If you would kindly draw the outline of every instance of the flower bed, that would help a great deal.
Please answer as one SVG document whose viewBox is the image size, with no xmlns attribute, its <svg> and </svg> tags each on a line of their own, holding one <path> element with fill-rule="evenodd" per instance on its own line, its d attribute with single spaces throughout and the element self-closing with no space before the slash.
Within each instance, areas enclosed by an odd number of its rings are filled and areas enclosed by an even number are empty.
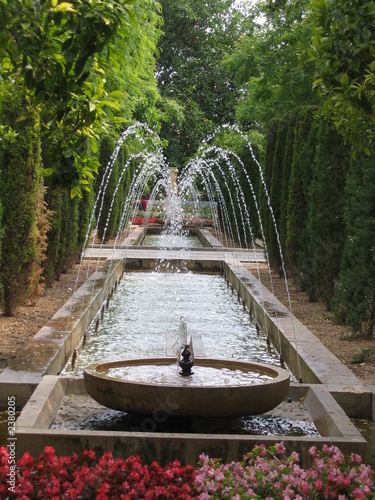
<svg viewBox="0 0 375 500">
<path fill-rule="evenodd" d="M 76 455 L 58 457 L 52 447 L 47 446 L 41 456 L 35 459 L 27 452 L 16 462 L 6 447 L 0 448 L 0 498 L 38 499 L 119 499 L 179 499 L 184 500 L 194 498 L 202 500 L 217 499 L 295 499 L 373 499 L 375 495 L 372 469 L 361 462 L 361 457 L 355 454 L 345 457 L 337 447 L 325 447 L 319 452 L 314 446 L 309 450 L 313 461 L 311 469 L 301 469 L 298 454 L 294 452 L 287 457 L 283 443 L 279 443 L 266 449 L 264 445 L 257 446 L 244 457 L 243 461 L 226 464 L 202 454 L 198 466 L 183 466 L 176 460 L 162 468 L 156 461 L 149 466 L 142 463 L 138 456 L 131 456 L 127 459 L 113 458 L 109 451 L 97 460 L 94 452 L 86 450 L 80 457 Z"/>
<path fill-rule="evenodd" d="M 136 225 L 151 224 L 160 223 L 160 220 L 151 217 L 147 219 L 147 218 L 140 217 L 136 217 L 131 219 L 131 223 L 134 225 Z"/>
<path fill-rule="evenodd" d="M 189 218 L 183 218 L 183 226 L 190 226 L 194 227 L 199 226 L 209 227 L 213 225 L 213 221 L 211 219 Z M 154 224 L 163 224 L 165 220 L 161 218 L 151 217 L 147 218 L 141 217 L 135 217 L 130 220 L 133 225 Z"/>
<path fill-rule="evenodd" d="M 183 220 L 183 224 L 186 226 L 195 226 L 210 227 L 213 225 L 213 221 L 211 219 L 191 218 L 184 218 Z"/>
<path fill-rule="evenodd" d="M 37 499 L 92 499 L 103 500 L 108 498 L 115 499 L 160 499 L 165 498 L 186 500 L 191 498 L 195 493 L 194 481 L 195 477 L 194 467 L 190 466 L 182 467 L 179 462 L 175 461 L 162 469 L 155 461 L 149 466 L 142 464 L 138 456 L 131 456 L 125 460 L 121 458 L 113 458 L 110 451 L 97 460 L 93 451 L 86 451 L 79 457 L 74 453 L 70 456 L 57 457 L 52 447 L 47 446 L 41 456 L 34 460 L 28 452 L 24 454 L 14 465 L 6 447 L 0 448 L 0 498 Z"/>
<path fill-rule="evenodd" d="M 197 472 L 195 483 L 200 494 L 198 499 L 205 500 L 220 498 L 235 499 L 280 499 L 284 500 L 295 499 L 336 499 L 340 500 L 349 499 L 373 499 L 375 495 L 372 468 L 361 463 L 361 456 L 352 453 L 349 457 L 345 457 L 337 447 L 324 445 L 322 451 L 317 451 L 316 447 L 310 448 L 310 453 L 313 463 L 310 469 L 302 469 L 299 465 L 299 455 L 294 452 L 289 456 L 285 456 L 285 448 L 282 442 L 266 449 L 264 445 L 259 445 L 246 455 L 242 462 L 233 462 L 229 464 L 221 464 L 220 460 L 211 459 L 206 455 L 201 456 L 200 468 Z"/>
</svg>

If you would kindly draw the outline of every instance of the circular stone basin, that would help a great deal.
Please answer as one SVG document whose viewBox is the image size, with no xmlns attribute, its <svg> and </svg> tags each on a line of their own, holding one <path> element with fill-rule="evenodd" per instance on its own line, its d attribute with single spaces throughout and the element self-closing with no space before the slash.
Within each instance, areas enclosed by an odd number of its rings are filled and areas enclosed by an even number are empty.
<svg viewBox="0 0 375 500">
<path fill-rule="evenodd" d="M 109 408 L 130 413 L 156 415 L 161 413 L 176 417 L 199 417 L 203 418 L 248 416 L 263 413 L 276 407 L 286 397 L 289 387 L 289 372 L 280 368 L 263 364 L 243 361 L 207 358 L 194 358 L 193 376 L 183 377 L 179 375 L 176 361 L 172 358 L 139 358 L 90 364 L 84 370 L 85 385 L 89 395 L 99 403 Z"/>
</svg>

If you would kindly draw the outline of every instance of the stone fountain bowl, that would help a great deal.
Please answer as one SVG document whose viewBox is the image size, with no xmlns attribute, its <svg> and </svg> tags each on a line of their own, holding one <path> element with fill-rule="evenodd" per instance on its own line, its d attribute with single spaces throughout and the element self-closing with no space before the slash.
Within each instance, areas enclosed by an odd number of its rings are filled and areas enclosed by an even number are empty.
<svg viewBox="0 0 375 500">
<path fill-rule="evenodd" d="M 258 383 L 245 384 L 240 385 L 235 382 L 223 385 L 208 384 L 204 386 L 194 385 L 194 375 L 187 377 L 183 377 L 178 374 L 175 358 L 162 357 L 164 358 L 143 358 L 104 362 L 91 364 L 84 369 L 84 377 L 86 389 L 89 395 L 99 403 L 109 408 L 130 413 L 152 415 L 160 412 L 175 417 L 202 418 L 211 418 L 238 417 L 264 413 L 274 408 L 281 403 L 288 393 L 290 377 L 288 371 L 274 366 L 243 361 L 207 358 L 194 358 L 194 370 L 198 371 L 202 367 L 214 368 L 219 370 L 226 369 L 231 371 L 252 372 L 269 379 Z M 127 370 L 134 366 L 147 368 L 156 365 L 160 371 L 167 370 L 173 364 L 176 370 L 176 383 L 158 383 L 152 376 L 149 382 L 142 382 L 110 376 L 108 372 L 124 368 Z"/>
</svg>

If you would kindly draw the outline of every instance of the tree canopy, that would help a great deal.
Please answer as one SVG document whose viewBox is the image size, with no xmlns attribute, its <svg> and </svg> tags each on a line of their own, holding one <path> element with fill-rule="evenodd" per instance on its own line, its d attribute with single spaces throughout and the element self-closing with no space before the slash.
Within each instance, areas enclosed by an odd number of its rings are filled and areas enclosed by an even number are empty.
<svg viewBox="0 0 375 500">
<path fill-rule="evenodd" d="M 375 134 L 374 130 L 375 116 L 375 2 L 371 0 L 336 0 L 332 1 L 318 0 L 311 0 L 309 6 L 309 16 L 308 21 L 312 26 L 312 46 L 308 51 L 316 66 L 316 78 L 313 85 L 324 99 L 323 113 L 332 119 L 337 129 L 356 149 L 363 150 L 368 154 L 374 148 Z"/>
<path fill-rule="evenodd" d="M 66 184 L 72 187 L 72 195 L 79 194 L 82 188 L 86 188 L 98 165 L 95 155 L 98 148 L 99 135 L 107 131 L 112 126 L 113 114 L 107 114 L 108 109 L 120 110 L 122 101 L 127 101 L 126 90 L 142 81 L 148 81 L 141 91 L 129 93 L 141 100 L 141 94 L 149 94 L 156 91 L 150 76 L 153 72 L 152 57 L 145 62 L 145 58 L 155 51 L 160 32 L 158 28 L 161 20 L 159 3 L 152 0 L 141 0 L 134 6 L 135 0 L 73 0 L 69 2 L 54 0 L 27 1 L 14 0 L 0 3 L 0 58 L 2 85 L 2 92 L 10 92 L 16 78 L 31 96 L 31 106 L 40 110 L 42 132 L 48 139 L 43 143 L 49 146 L 44 154 L 46 174 L 52 174 L 59 184 Z M 107 82 L 109 78 L 126 65 L 134 69 L 125 85 L 108 89 Z M 3 124 L 3 134 L 9 134 L 11 124 Z M 22 115 L 29 113 L 27 108 Z"/>
<path fill-rule="evenodd" d="M 196 151 L 203 138 L 213 129 L 225 122 L 233 122 L 235 104 L 238 94 L 238 90 L 222 63 L 224 52 L 233 45 L 238 36 L 240 28 L 238 12 L 233 12 L 229 15 L 232 0 L 215 0 L 208 2 L 200 2 L 196 0 L 161 0 L 164 20 L 163 35 L 160 40 L 160 55 L 157 65 L 157 75 L 160 92 L 163 98 L 168 100 L 169 104 L 174 103 L 174 112 L 163 124 L 161 132 L 162 137 L 167 140 L 166 156 L 173 165 L 182 166 Z"/>
<path fill-rule="evenodd" d="M 314 64 L 308 60 L 305 53 L 306 43 L 311 36 L 311 26 L 303 22 L 306 15 L 308 0 L 299 0 L 294 2 L 286 1 L 274 3 L 268 2 L 260 2 L 250 7 L 245 23 L 244 35 L 236 43 L 232 49 L 228 48 L 225 62 L 228 69 L 237 83 L 244 89 L 237 105 L 237 119 L 247 127 L 260 127 L 264 133 L 267 128 L 268 122 L 275 117 L 280 117 L 298 105 L 315 104 L 319 98 L 313 93 L 312 86 L 314 74 Z"/>
</svg>

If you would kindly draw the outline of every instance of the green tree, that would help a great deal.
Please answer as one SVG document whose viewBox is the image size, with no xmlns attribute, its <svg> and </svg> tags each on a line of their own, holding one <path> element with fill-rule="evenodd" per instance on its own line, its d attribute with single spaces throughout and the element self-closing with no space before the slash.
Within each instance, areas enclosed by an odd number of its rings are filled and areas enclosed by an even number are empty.
<svg viewBox="0 0 375 500">
<path fill-rule="evenodd" d="M 336 283 L 340 270 L 342 253 L 347 235 L 343 216 L 345 204 L 345 183 L 349 160 L 349 148 L 345 146 L 342 137 L 330 126 L 322 121 L 316 136 L 317 145 L 314 156 L 312 178 L 307 193 L 308 216 L 306 223 L 306 244 L 301 247 L 299 259 L 299 266 L 301 270 L 300 282 L 304 290 L 308 291 L 310 299 L 317 299 L 322 300 L 328 310 L 330 309 Z"/>
<path fill-rule="evenodd" d="M 375 4 L 373 0 L 310 0 L 310 13 L 307 21 L 312 27 L 312 48 L 308 51 L 316 66 L 316 78 L 314 84 L 320 95 L 324 98 L 325 102 L 323 111 L 328 118 L 332 120 L 338 131 L 358 149 L 362 149 L 368 153 L 374 146 L 375 134 L 374 130 L 375 118 L 375 62 L 374 58 L 375 44 Z"/>
<path fill-rule="evenodd" d="M 223 123 L 233 121 L 237 91 L 221 62 L 225 51 L 237 37 L 238 31 L 237 14 L 228 16 L 231 0 L 214 0 L 210 2 L 199 2 L 195 0 L 161 0 L 164 20 L 164 34 L 160 40 L 160 55 L 156 69 L 163 106 L 169 106 L 173 113 L 167 116 L 161 130 L 161 135 L 168 143 L 165 153 L 170 164 L 181 167 L 194 154 L 202 140 L 212 129 Z"/>
<path fill-rule="evenodd" d="M 120 108 L 118 100 L 124 94 L 115 90 L 107 92 L 105 84 L 107 75 L 125 53 L 129 64 L 135 61 L 139 63 L 139 52 L 127 54 L 127 47 L 135 48 L 127 39 L 134 40 L 135 24 L 141 33 L 146 33 L 142 41 L 150 46 L 152 36 L 158 37 L 156 30 L 151 36 L 151 30 L 143 29 L 151 18 L 156 22 L 154 18 L 144 14 L 159 9 L 159 4 L 152 0 L 140 1 L 142 8 L 132 9 L 133 0 L 73 0 L 69 3 L 56 0 L 37 2 L 14 1 L 0 3 L 0 51 L 1 73 L 4 82 L 11 81 L 15 74 L 19 74 L 33 97 L 29 107 L 40 109 L 43 132 L 49 139 L 44 144 L 47 149 L 44 155 L 45 174 L 53 175 L 55 181 L 71 187 L 73 196 L 86 189 L 98 166 L 96 157 L 99 135 L 111 127 L 105 110 L 109 108 Z M 148 61 L 148 68 L 152 70 L 152 61 Z M 154 48 L 158 38 L 153 38 Z"/>
<path fill-rule="evenodd" d="M 47 259 L 43 264 L 45 281 L 47 285 L 50 285 L 53 279 L 58 279 L 61 273 L 65 273 L 78 259 L 79 255 L 82 250 L 83 243 L 80 239 L 87 229 L 87 226 L 83 227 L 79 227 L 79 221 L 82 221 L 80 210 L 82 206 L 85 195 L 79 201 L 77 198 L 71 199 L 69 188 L 65 188 L 60 186 L 53 186 L 48 189 L 46 193 L 46 200 L 48 205 L 48 209 L 53 213 L 50 219 L 50 225 L 47 235 L 48 244 L 46 254 Z"/>
<path fill-rule="evenodd" d="M 279 122 L 277 137 L 276 148 L 273 156 L 272 171 L 269 188 L 270 196 L 270 201 L 273 212 L 274 220 L 273 220 L 270 211 L 268 215 L 267 230 L 266 234 L 269 254 L 270 264 L 276 268 L 281 269 L 281 259 L 279 243 L 277 239 L 274 222 L 276 223 L 277 230 L 279 231 L 280 225 L 280 221 L 282 216 L 281 209 L 282 184 L 283 180 L 285 151 L 290 120 L 290 113 L 287 113 Z"/>
<path fill-rule="evenodd" d="M 89 185 L 90 191 L 84 191 L 82 197 L 79 201 L 78 208 L 79 215 L 78 216 L 78 231 L 77 244 L 78 250 L 83 250 L 86 239 L 86 234 L 89 228 L 89 224 L 94 204 L 94 198 L 95 194 L 92 185 Z"/>
<path fill-rule="evenodd" d="M 99 210 L 101 210 L 100 218 L 98 218 L 97 227 L 98 235 L 101 240 L 104 236 L 104 242 L 114 237 L 117 230 L 118 229 L 120 197 L 117 195 L 114 199 L 114 194 L 119 181 L 119 160 L 117 159 L 114 163 L 111 174 L 105 181 L 106 187 L 105 191 L 99 201 L 101 201 L 96 208 L 97 210 L 97 218 L 99 215 Z M 101 166 L 97 180 L 98 184 L 102 182 L 102 178 L 115 146 L 114 142 L 108 137 L 107 137 L 102 140 L 99 159 Z M 109 214 L 110 208 L 111 209 L 110 216 Z M 107 219 L 109 215 L 109 221 Z"/>
<path fill-rule="evenodd" d="M 362 154 L 351 160 L 350 168 L 346 188 L 346 206 L 344 216 L 347 234 L 343 256 L 341 271 L 333 303 L 333 307 L 338 319 L 350 326 L 354 333 L 360 332 L 370 337 L 374 335 L 375 321 L 375 217 L 374 211 L 375 201 L 375 180 L 374 157 L 373 153 L 369 158 Z"/>
<path fill-rule="evenodd" d="M 314 132 L 312 132 L 314 107 L 308 106 L 302 108 L 298 114 L 296 122 L 293 149 L 293 159 L 291 167 L 287 213 L 287 226 L 286 257 L 287 265 L 294 275 L 300 275 L 299 258 L 301 250 L 306 243 L 304 235 L 305 235 L 307 216 L 307 193 L 310 185 L 312 172 L 312 164 L 315 148 L 315 141 Z"/>
<path fill-rule="evenodd" d="M 62 202 L 64 190 L 60 187 L 50 187 L 46 193 L 46 199 L 49 210 L 51 210 L 52 214 L 50 221 L 50 227 L 47 233 L 47 238 L 48 242 L 46 254 L 47 258 L 43 264 L 45 281 L 47 286 L 49 286 L 54 278 L 58 278 L 61 271 L 61 268 L 59 258 L 59 251 L 61 235 Z"/>
<path fill-rule="evenodd" d="M 265 157 L 263 171 L 263 178 L 268 190 L 271 185 L 273 166 L 273 162 L 277 145 L 277 138 L 279 123 L 279 119 L 275 119 L 270 120 L 268 128 Z M 272 221 L 267 197 L 262 183 L 260 183 L 259 202 L 260 217 L 262 224 L 264 236 L 267 244 L 267 237 L 271 232 L 271 227 Z"/>
<path fill-rule="evenodd" d="M 4 94 L 1 104 L 1 116 L 2 122 L 14 122 L 14 132 L 18 136 L 13 140 L 3 140 L 0 144 L 0 161 L 1 167 L 0 196 L 3 205 L 2 226 L 3 233 L 0 269 L 2 288 L 2 297 L 3 313 L 7 316 L 12 316 L 17 308 L 21 304 L 28 298 L 32 284 L 34 270 L 37 260 L 36 194 L 37 186 L 37 173 L 40 168 L 40 139 L 38 123 L 34 116 L 29 115 L 29 119 L 19 122 L 15 121 L 21 110 L 28 105 L 28 95 L 14 83 L 11 94 Z"/>
<path fill-rule="evenodd" d="M 257 3 L 251 8 L 244 27 L 245 35 L 241 37 L 228 53 L 225 62 L 236 83 L 242 86 L 241 97 L 238 102 L 236 115 L 239 122 L 249 127 L 255 127 L 264 132 L 267 128 L 268 122 L 275 117 L 280 118 L 298 105 L 314 104 L 318 102 L 318 98 L 311 88 L 314 76 L 314 63 L 309 61 L 305 54 L 306 42 L 311 36 L 311 26 L 304 22 L 307 12 L 308 0 L 293 1 L 287 0 L 279 3 L 261 2 Z"/>
<path fill-rule="evenodd" d="M 285 255 L 286 251 L 287 229 L 287 212 L 289 193 L 289 187 L 292 163 L 296 122 L 301 107 L 296 107 L 290 113 L 285 149 L 283 161 L 283 168 L 281 184 L 281 194 L 280 209 L 279 228 L 280 238 L 283 254 Z"/>
</svg>

